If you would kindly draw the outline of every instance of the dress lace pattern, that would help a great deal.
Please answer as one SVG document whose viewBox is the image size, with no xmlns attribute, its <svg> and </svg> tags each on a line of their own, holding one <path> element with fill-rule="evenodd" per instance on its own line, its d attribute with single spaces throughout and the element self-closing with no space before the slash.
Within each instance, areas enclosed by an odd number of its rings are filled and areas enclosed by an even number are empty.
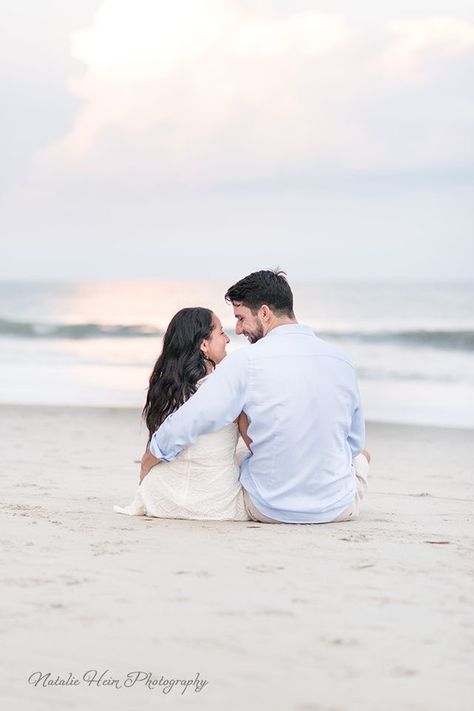
<svg viewBox="0 0 474 711">
<path fill-rule="evenodd" d="M 171 462 L 163 462 L 152 469 L 142 482 L 131 504 L 124 507 L 114 506 L 115 512 L 131 515 L 145 515 L 163 518 L 209 520 L 249 520 L 244 505 L 242 488 L 239 482 L 239 467 L 236 455 L 238 432 L 237 424 L 232 423 L 217 432 L 201 435 L 196 442 L 186 448 Z"/>
</svg>

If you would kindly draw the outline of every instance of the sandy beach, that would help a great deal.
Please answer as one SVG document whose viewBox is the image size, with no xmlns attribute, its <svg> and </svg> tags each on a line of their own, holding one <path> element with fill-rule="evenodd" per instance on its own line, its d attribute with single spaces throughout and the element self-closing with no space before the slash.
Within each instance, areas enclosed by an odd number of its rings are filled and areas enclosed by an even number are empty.
<svg viewBox="0 0 474 711">
<path fill-rule="evenodd" d="M 1 407 L 2 557 L 3 564 L 1 638 L 3 708 L 13 711 L 188 708 L 218 711 L 225 709 L 319 711 L 472 709 L 473 597 L 472 558 L 472 431 L 369 423 L 367 445 L 373 456 L 369 495 L 360 519 L 349 523 L 313 526 L 220 522 L 194 522 L 122 517 L 111 506 L 131 501 L 146 436 L 137 410 L 5 406 Z M 32 685 L 40 672 L 57 685 Z M 189 681 L 171 686 L 170 680 Z"/>
</svg>

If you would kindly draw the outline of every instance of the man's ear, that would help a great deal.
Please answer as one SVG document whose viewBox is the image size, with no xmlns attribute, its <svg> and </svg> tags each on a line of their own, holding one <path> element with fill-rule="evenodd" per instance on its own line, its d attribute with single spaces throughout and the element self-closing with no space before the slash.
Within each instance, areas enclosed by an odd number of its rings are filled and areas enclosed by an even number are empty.
<svg viewBox="0 0 474 711">
<path fill-rule="evenodd" d="M 271 317 L 272 313 L 268 306 L 265 304 L 260 307 L 260 315 L 262 320 L 265 321 L 269 321 Z"/>
</svg>

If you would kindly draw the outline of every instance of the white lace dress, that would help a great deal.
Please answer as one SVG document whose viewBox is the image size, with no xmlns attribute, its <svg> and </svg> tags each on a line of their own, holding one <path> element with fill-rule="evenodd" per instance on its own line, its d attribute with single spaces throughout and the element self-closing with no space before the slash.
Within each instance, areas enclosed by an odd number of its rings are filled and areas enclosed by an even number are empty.
<svg viewBox="0 0 474 711">
<path fill-rule="evenodd" d="M 131 515 L 145 515 L 163 518 L 209 520 L 249 520 L 243 501 L 243 491 L 239 481 L 239 467 L 236 455 L 238 432 L 237 424 L 231 423 L 218 432 L 201 435 L 196 442 L 186 448 L 171 462 L 163 462 L 152 468 L 139 487 L 132 504 L 124 507 L 113 506 L 116 512 Z"/>
</svg>

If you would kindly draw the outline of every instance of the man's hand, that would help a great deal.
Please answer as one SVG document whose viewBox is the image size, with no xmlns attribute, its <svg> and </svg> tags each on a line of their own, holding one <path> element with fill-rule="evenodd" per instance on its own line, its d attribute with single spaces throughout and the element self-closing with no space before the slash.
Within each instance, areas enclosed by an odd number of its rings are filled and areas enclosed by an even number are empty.
<svg viewBox="0 0 474 711">
<path fill-rule="evenodd" d="M 141 460 L 141 464 L 140 477 L 139 483 L 140 485 L 147 474 L 148 474 L 152 467 L 161 462 L 161 460 L 157 458 L 153 455 L 147 450 L 146 450 Z"/>
</svg>

